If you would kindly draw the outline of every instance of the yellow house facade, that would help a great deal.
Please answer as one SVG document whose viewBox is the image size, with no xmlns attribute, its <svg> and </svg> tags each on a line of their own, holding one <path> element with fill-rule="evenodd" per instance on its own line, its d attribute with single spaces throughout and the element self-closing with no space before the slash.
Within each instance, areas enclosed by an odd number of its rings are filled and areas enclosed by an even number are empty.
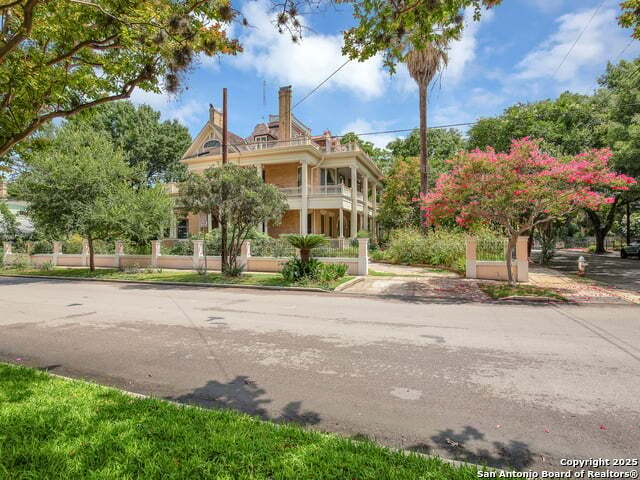
<svg viewBox="0 0 640 480">
<path fill-rule="evenodd" d="M 275 186 L 286 194 L 289 207 L 279 225 L 269 224 L 258 228 L 272 236 L 294 233 L 319 233 L 331 238 L 354 238 L 361 229 L 376 233 L 377 203 L 382 172 L 357 144 L 343 144 L 329 132 L 314 136 L 309 128 L 297 119 L 291 112 L 292 89 L 288 86 L 279 89 L 279 115 L 269 115 L 269 122 L 257 124 L 250 136 L 243 138 L 229 131 L 228 161 L 244 167 L 254 168 L 264 181 Z M 221 165 L 222 114 L 210 105 L 210 117 L 181 160 L 191 172 L 200 172 L 212 166 Z M 202 214 L 178 219 L 172 229 L 170 236 L 176 238 L 207 231 L 215 227 L 210 218 Z M 175 187 L 168 185 L 169 191 L 177 194 Z"/>
</svg>

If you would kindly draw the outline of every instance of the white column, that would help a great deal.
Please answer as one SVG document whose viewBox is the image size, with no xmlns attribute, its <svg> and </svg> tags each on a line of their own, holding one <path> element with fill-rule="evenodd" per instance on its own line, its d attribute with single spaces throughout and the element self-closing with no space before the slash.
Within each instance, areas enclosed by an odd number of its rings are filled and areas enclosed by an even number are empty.
<svg viewBox="0 0 640 480">
<path fill-rule="evenodd" d="M 158 263 L 158 258 L 161 254 L 161 241 L 159 240 L 155 240 L 151 242 L 151 264 L 152 268 L 157 268 L 159 261 Z"/>
<path fill-rule="evenodd" d="M 170 226 L 170 231 L 169 236 L 174 239 L 177 238 L 177 220 L 174 212 L 173 211 L 171 215 Z"/>
<path fill-rule="evenodd" d="M 250 240 L 246 240 L 241 244 L 240 265 L 242 265 L 244 270 L 249 270 L 249 259 L 251 255 Z"/>
<path fill-rule="evenodd" d="M 468 236 L 466 239 L 466 257 L 465 274 L 466 278 L 477 278 L 476 262 L 477 238 Z"/>
<path fill-rule="evenodd" d="M 194 246 L 193 251 L 193 269 L 197 270 L 202 267 L 204 258 L 204 240 L 192 240 Z"/>
<path fill-rule="evenodd" d="M 339 238 L 342 239 L 344 238 L 344 213 L 343 208 L 339 208 Z"/>
<path fill-rule="evenodd" d="M 363 229 L 369 231 L 369 222 L 368 215 L 369 211 L 368 204 L 368 177 L 364 174 L 363 181 Z"/>
<path fill-rule="evenodd" d="M 372 207 L 373 211 L 372 220 L 372 224 L 373 238 L 377 241 L 377 183 L 374 183 L 372 190 Z"/>
<path fill-rule="evenodd" d="M 212 228 L 212 217 L 211 213 L 208 213 L 207 216 L 207 231 L 210 232 L 211 232 Z"/>
<path fill-rule="evenodd" d="M 301 199 L 300 222 L 300 234 L 307 234 L 308 230 L 307 220 L 308 210 L 308 172 L 307 161 L 303 160 L 301 167 Z"/>
<path fill-rule="evenodd" d="M 357 235 L 357 211 L 358 207 L 357 188 L 357 169 L 356 165 L 351 165 L 351 182 L 352 186 L 351 197 L 352 202 L 351 217 L 351 229 L 350 236 L 354 239 Z"/>
<path fill-rule="evenodd" d="M 357 275 L 362 275 L 366 276 L 368 273 L 368 246 L 369 238 L 358 238 L 358 271 Z"/>
<path fill-rule="evenodd" d="M 57 266 L 58 262 L 59 256 L 62 252 L 62 242 L 58 241 L 54 241 L 53 243 L 52 262 L 53 266 Z"/>
<path fill-rule="evenodd" d="M 89 258 L 90 254 L 88 241 L 87 239 L 83 239 L 82 244 L 82 254 L 81 252 L 82 257 L 81 261 L 82 266 L 88 266 L 90 262 Z"/>
<path fill-rule="evenodd" d="M 124 254 L 124 242 L 122 241 L 117 241 L 116 240 L 115 245 L 114 266 L 117 268 L 121 268 L 121 259 Z"/>
</svg>

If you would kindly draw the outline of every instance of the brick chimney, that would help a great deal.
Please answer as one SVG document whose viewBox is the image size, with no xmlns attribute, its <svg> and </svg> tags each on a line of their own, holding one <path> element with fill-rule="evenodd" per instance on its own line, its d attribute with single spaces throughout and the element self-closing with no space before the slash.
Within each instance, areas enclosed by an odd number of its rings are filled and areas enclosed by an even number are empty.
<svg viewBox="0 0 640 480">
<path fill-rule="evenodd" d="M 209 121 L 215 126 L 222 128 L 223 124 L 222 120 L 223 118 L 222 112 L 216 110 L 214 106 L 210 104 L 209 105 Z"/>
<path fill-rule="evenodd" d="M 284 86 L 279 89 L 279 124 L 278 135 L 279 139 L 284 141 L 291 140 L 292 136 L 292 115 L 291 110 L 292 94 L 292 90 L 291 86 Z"/>
</svg>

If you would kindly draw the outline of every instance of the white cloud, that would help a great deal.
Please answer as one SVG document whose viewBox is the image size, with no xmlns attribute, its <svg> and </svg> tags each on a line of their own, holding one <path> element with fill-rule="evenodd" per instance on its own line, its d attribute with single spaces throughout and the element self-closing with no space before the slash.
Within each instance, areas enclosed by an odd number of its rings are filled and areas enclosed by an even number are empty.
<svg viewBox="0 0 640 480">
<path fill-rule="evenodd" d="M 527 0 L 532 4 L 538 8 L 542 11 L 548 13 L 556 11 L 560 9 L 564 6 L 565 0 Z"/>
<path fill-rule="evenodd" d="M 558 29 L 527 55 L 517 66 L 518 73 L 514 77 L 519 80 L 532 80 L 539 79 L 552 80 L 559 83 L 559 87 L 583 91 L 595 85 L 595 79 L 606 63 L 625 47 L 629 39 L 627 32 L 619 28 L 616 19 L 617 11 L 613 9 L 605 9 L 597 13 L 563 64 L 564 58 L 594 13 L 594 9 L 589 9 L 563 15 L 557 19 Z M 634 45 L 627 52 L 627 56 L 638 52 L 638 46 Z"/>
<path fill-rule="evenodd" d="M 389 129 L 389 125 L 393 122 L 383 121 L 384 122 L 376 121 L 370 122 L 363 119 L 359 118 L 350 122 L 343 127 L 341 134 L 345 134 L 349 132 L 353 132 L 358 134 Z M 363 140 L 371 142 L 377 147 L 381 148 L 385 148 L 388 143 L 405 135 L 401 135 L 390 133 L 384 133 L 386 134 L 366 135 L 361 137 Z"/>
<path fill-rule="evenodd" d="M 330 35 L 321 34 L 308 30 L 299 43 L 293 43 L 288 35 L 279 34 L 272 23 L 273 14 L 270 10 L 270 4 L 265 0 L 259 0 L 244 4 L 241 12 L 248 20 L 251 26 L 243 31 L 239 38 L 245 52 L 230 60 L 236 67 L 244 69 L 255 69 L 260 75 L 284 84 L 291 84 L 295 87 L 310 88 L 315 87 L 347 59 L 341 55 L 342 41 L 342 34 Z M 384 92 L 387 74 L 383 69 L 381 58 L 377 56 L 365 62 L 351 62 L 327 82 L 326 86 L 348 90 L 365 98 L 379 97 Z"/>
<path fill-rule="evenodd" d="M 185 102 L 181 102 L 175 97 L 165 93 L 161 93 L 147 92 L 139 89 L 135 89 L 131 97 L 131 101 L 136 105 L 145 104 L 161 112 L 161 118 L 164 120 L 177 120 L 186 126 L 190 126 L 201 123 L 205 117 L 207 112 L 207 107 L 204 103 L 193 100 L 189 100 Z"/>
</svg>

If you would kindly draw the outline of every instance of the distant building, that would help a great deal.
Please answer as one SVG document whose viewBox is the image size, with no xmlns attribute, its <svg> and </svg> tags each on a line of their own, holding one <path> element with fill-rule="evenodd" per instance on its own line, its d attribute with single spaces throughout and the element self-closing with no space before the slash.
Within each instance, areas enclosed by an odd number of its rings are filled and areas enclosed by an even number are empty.
<svg viewBox="0 0 640 480">
<path fill-rule="evenodd" d="M 289 207 L 280 225 L 262 225 L 260 229 L 272 236 L 294 233 L 318 233 L 333 238 L 355 237 L 359 230 L 376 231 L 377 198 L 382 172 L 357 144 L 343 144 L 327 130 L 322 135 L 313 135 L 310 129 L 291 113 L 292 89 L 288 86 L 279 89 L 279 115 L 270 115 L 267 122 L 258 124 L 247 138 L 228 132 L 228 161 L 239 165 L 255 168 L 264 181 L 276 186 L 287 195 Z M 209 118 L 181 160 L 191 172 L 198 172 L 221 163 L 222 113 L 211 106 Z M 181 238 L 216 228 L 205 213 L 177 219 L 169 236 Z M 169 185 L 168 190 L 175 195 L 179 194 L 175 185 Z"/>
<path fill-rule="evenodd" d="M 26 208 L 26 203 L 9 197 L 8 190 L 8 184 L 4 179 L 0 178 L 0 202 L 5 202 L 8 206 L 10 211 L 17 217 L 18 223 L 18 230 L 22 233 L 26 234 L 31 233 L 34 231 L 33 225 L 29 218 L 20 213 Z"/>
</svg>

